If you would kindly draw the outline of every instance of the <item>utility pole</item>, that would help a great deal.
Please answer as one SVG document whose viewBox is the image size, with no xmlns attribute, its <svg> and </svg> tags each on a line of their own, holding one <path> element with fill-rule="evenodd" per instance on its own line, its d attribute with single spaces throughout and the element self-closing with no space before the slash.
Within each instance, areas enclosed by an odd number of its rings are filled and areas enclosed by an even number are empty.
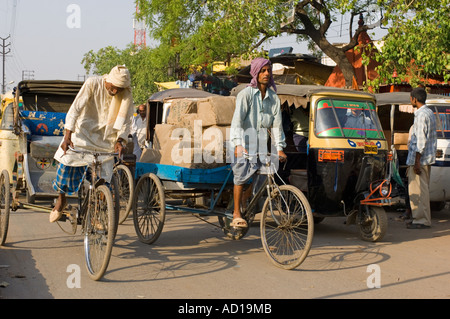
<svg viewBox="0 0 450 319">
<path fill-rule="evenodd" d="M 2 41 L 1 47 L 2 51 L 0 53 L 2 54 L 3 62 L 3 71 L 2 90 L 2 94 L 4 94 L 6 93 L 5 88 L 6 85 L 5 84 L 6 80 L 5 75 L 5 65 L 6 55 L 10 53 L 12 51 L 8 48 L 11 44 L 12 43 L 5 44 L 6 40 L 7 40 L 11 37 L 9 36 L 6 38 L 1 38 L 0 36 L 0 40 Z"/>
</svg>

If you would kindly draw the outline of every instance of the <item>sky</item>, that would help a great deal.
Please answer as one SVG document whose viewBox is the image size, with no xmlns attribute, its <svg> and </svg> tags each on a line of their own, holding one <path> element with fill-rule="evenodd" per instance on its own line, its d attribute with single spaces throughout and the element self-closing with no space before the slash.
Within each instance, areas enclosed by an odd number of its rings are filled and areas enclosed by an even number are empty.
<svg viewBox="0 0 450 319">
<path fill-rule="evenodd" d="M 0 38 L 10 37 L 5 43 L 11 52 L 6 55 L 5 66 L 5 82 L 9 90 L 23 79 L 48 80 L 79 80 L 86 76 L 82 61 L 84 55 L 91 50 L 95 52 L 107 46 L 111 46 L 121 49 L 125 49 L 127 45 L 134 42 L 133 18 L 136 8 L 133 0 L 0 0 Z M 294 53 L 308 53 L 305 42 L 300 44 L 295 43 L 295 36 L 277 38 L 263 44 L 264 49 L 290 46 L 294 47 Z M 343 21 L 333 25 L 329 33 L 330 41 L 341 42 L 347 40 L 348 21 Z M 147 38 L 147 45 L 152 46 L 152 41 Z"/>
</svg>

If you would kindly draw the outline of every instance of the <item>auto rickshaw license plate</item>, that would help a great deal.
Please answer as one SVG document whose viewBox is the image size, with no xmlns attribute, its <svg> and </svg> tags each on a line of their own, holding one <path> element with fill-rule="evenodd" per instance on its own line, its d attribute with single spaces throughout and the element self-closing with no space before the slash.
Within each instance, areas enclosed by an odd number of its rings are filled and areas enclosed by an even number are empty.
<svg viewBox="0 0 450 319">
<path fill-rule="evenodd" d="M 371 145 L 365 144 L 364 147 L 364 154 L 378 154 L 378 147 L 375 145 Z"/>
</svg>

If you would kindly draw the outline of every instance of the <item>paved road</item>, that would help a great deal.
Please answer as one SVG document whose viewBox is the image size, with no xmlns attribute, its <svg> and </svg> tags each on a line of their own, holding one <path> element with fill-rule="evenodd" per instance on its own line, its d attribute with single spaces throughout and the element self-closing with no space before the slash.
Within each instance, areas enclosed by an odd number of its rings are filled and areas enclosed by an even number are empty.
<svg viewBox="0 0 450 319">
<path fill-rule="evenodd" d="M 150 246 L 140 243 L 137 239 L 131 218 L 120 226 L 110 265 L 103 280 L 97 283 L 89 279 L 84 268 L 82 237 L 66 235 L 54 224 L 49 224 L 47 214 L 22 210 L 12 213 L 6 246 L 0 250 L 0 299 L 33 298 L 47 299 L 56 298 L 86 299 L 91 298 L 110 299 L 114 298 L 135 299 L 225 299 L 342 298 L 372 299 L 385 298 L 450 298 L 450 208 L 438 212 L 433 212 L 433 227 L 428 230 L 407 230 L 403 223 L 395 220 L 398 215 L 395 211 L 388 212 L 389 230 L 383 242 L 369 243 L 358 239 L 356 226 L 345 226 L 342 218 L 329 218 L 316 225 L 313 246 L 307 259 L 298 269 L 291 271 L 281 270 L 272 265 L 262 249 L 259 234 L 259 223 L 253 226 L 246 237 L 239 241 L 231 241 L 225 238 L 221 230 L 186 214 L 169 214 L 162 235 L 154 245 Z M 78 268 L 82 277 L 74 279 Z M 367 288 L 379 284 L 380 288 Z"/>
</svg>

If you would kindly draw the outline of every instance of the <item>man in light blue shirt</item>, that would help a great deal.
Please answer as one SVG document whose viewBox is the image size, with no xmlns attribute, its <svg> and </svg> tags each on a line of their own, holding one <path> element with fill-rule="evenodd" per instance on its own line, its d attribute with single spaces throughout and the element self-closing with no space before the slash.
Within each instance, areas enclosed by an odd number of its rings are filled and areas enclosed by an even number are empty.
<svg viewBox="0 0 450 319">
<path fill-rule="evenodd" d="M 240 209 L 244 186 L 254 175 L 261 166 L 260 160 L 242 157 L 244 153 L 253 155 L 267 150 L 267 131 L 271 128 L 272 141 L 275 145 L 279 157 L 281 161 L 286 161 L 286 154 L 282 151 L 286 146 L 284 132 L 282 126 L 282 118 L 280 106 L 280 101 L 276 93 L 276 87 L 273 79 L 271 61 L 261 58 L 257 58 L 252 61 L 251 68 L 252 81 L 249 86 L 239 93 L 236 100 L 236 107 L 231 126 L 230 138 L 235 147 L 235 156 L 236 160 L 232 165 L 234 177 L 234 202 L 233 221 L 231 226 L 238 228 L 243 228 L 248 227 L 247 223 L 242 217 Z"/>
<path fill-rule="evenodd" d="M 416 88 L 410 93 L 411 104 L 418 109 L 414 115 L 414 123 L 410 142 L 408 148 L 408 155 L 407 160 L 408 170 L 409 194 L 413 221 L 407 224 L 407 228 L 414 229 L 422 229 L 431 227 L 431 215 L 429 195 L 429 191 L 430 173 L 431 165 L 435 163 L 437 146 L 436 118 L 433 112 L 425 103 L 427 95 L 423 88 Z"/>
</svg>

